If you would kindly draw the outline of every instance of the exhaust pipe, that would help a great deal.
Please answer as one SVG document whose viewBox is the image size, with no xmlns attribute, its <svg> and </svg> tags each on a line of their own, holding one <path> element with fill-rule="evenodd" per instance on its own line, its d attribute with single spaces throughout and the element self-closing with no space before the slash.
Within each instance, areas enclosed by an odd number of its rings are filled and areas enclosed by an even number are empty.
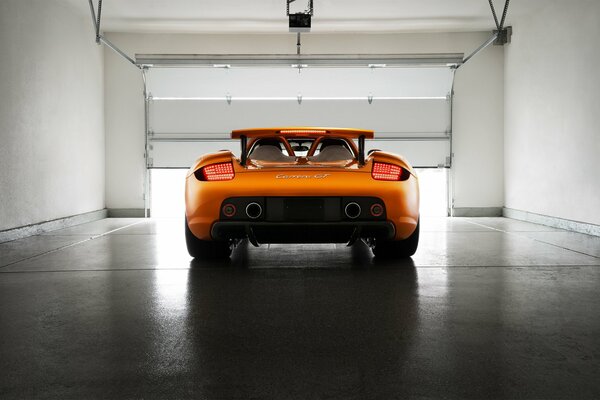
<svg viewBox="0 0 600 400">
<path fill-rule="evenodd" d="M 344 211 L 346 216 L 351 219 L 355 219 L 359 217 L 361 214 L 361 210 L 362 212 L 360 205 L 355 202 L 349 202 L 345 207 Z"/>
<path fill-rule="evenodd" d="M 263 211 L 261 205 L 255 202 L 251 202 L 253 203 L 249 203 L 246 207 L 246 215 L 251 219 L 255 219 L 259 218 L 262 214 Z"/>
</svg>

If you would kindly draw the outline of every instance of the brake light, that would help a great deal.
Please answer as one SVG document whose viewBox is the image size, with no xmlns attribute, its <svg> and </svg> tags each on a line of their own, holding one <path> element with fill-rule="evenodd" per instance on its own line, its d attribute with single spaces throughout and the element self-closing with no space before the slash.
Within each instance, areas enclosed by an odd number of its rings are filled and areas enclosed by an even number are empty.
<svg viewBox="0 0 600 400">
<path fill-rule="evenodd" d="M 399 166 L 391 164 L 375 162 L 373 165 L 372 174 L 373 179 L 377 180 L 394 181 L 403 181 L 407 180 L 410 176 L 409 171 Z"/>
<path fill-rule="evenodd" d="M 289 130 L 282 130 L 281 129 L 280 134 L 285 135 L 298 135 L 296 136 L 305 135 L 324 135 L 328 132 L 325 130 L 303 129 L 291 129 Z"/>
<path fill-rule="evenodd" d="M 198 179 L 204 181 L 222 181 L 231 180 L 234 178 L 235 174 L 232 163 L 228 162 L 226 163 L 221 163 L 209 165 L 202 168 L 198 171 L 197 170 L 195 174 Z"/>
</svg>

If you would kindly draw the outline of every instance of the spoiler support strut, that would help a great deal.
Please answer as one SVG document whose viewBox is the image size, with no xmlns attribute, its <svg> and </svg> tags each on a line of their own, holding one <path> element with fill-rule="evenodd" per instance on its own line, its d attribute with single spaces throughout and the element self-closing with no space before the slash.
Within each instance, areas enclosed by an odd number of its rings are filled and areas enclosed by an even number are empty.
<svg viewBox="0 0 600 400">
<path fill-rule="evenodd" d="M 246 166 L 247 156 L 247 137 L 246 135 L 242 135 L 240 136 L 241 144 L 241 157 L 240 162 L 242 166 Z"/>
<path fill-rule="evenodd" d="M 365 137 L 366 136 L 362 135 L 358 137 L 358 162 L 361 167 L 365 164 Z"/>
</svg>

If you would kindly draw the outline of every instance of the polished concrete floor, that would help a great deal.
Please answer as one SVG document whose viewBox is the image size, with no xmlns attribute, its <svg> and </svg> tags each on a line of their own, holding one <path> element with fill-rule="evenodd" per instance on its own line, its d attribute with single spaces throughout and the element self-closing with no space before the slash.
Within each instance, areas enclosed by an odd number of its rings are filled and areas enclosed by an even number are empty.
<svg viewBox="0 0 600 400">
<path fill-rule="evenodd" d="M 411 261 L 389 262 L 375 260 L 366 246 L 310 245 L 252 247 L 242 243 L 227 262 L 195 262 L 188 257 L 184 247 L 182 220 L 107 219 L 16 241 L 0 244 L 0 398 L 44 398 L 369 399 L 600 399 L 600 238 L 502 218 L 423 219 L 420 248 Z"/>
</svg>

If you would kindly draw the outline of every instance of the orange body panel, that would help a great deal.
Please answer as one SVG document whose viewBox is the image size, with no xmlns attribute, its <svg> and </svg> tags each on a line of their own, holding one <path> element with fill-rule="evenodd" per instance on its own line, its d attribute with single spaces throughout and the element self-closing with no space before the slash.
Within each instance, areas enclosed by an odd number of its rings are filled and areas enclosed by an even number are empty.
<svg viewBox="0 0 600 400">
<path fill-rule="evenodd" d="M 229 150 L 202 156 L 187 173 L 185 194 L 186 206 L 186 215 L 191 232 L 198 238 L 204 240 L 211 240 L 211 226 L 219 220 L 222 202 L 229 197 L 241 197 L 245 196 L 268 197 L 372 196 L 380 198 L 385 204 L 388 221 L 392 222 L 395 228 L 394 240 L 401 240 L 410 236 L 416 228 L 419 217 L 419 195 L 418 180 L 411 166 L 402 157 L 380 151 L 373 152 L 361 167 L 354 159 L 329 165 L 322 163 L 317 166 L 305 161 L 302 165 L 292 164 L 283 165 L 248 162 L 246 166 L 242 166 L 239 161 Z M 195 177 L 194 172 L 205 165 L 232 161 L 235 173 L 234 179 L 226 181 L 200 181 Z M 372 178 L 371 171 L 374 161 L 399 165 L 410 172 L 410 177 L 404 181 L 380 181 Z M 252 137 L 262 137 L 273 135 L 274 130 L 318 130 L 324 128 L 272 128 L 266 129 L 234 131 L 233 136 L 238 137 L 242 134 Z M 352 138 L 369 131 L 349 130 L 334 130 L 325 127 L 335 133 L 334 136 Z"/>
</svg>

